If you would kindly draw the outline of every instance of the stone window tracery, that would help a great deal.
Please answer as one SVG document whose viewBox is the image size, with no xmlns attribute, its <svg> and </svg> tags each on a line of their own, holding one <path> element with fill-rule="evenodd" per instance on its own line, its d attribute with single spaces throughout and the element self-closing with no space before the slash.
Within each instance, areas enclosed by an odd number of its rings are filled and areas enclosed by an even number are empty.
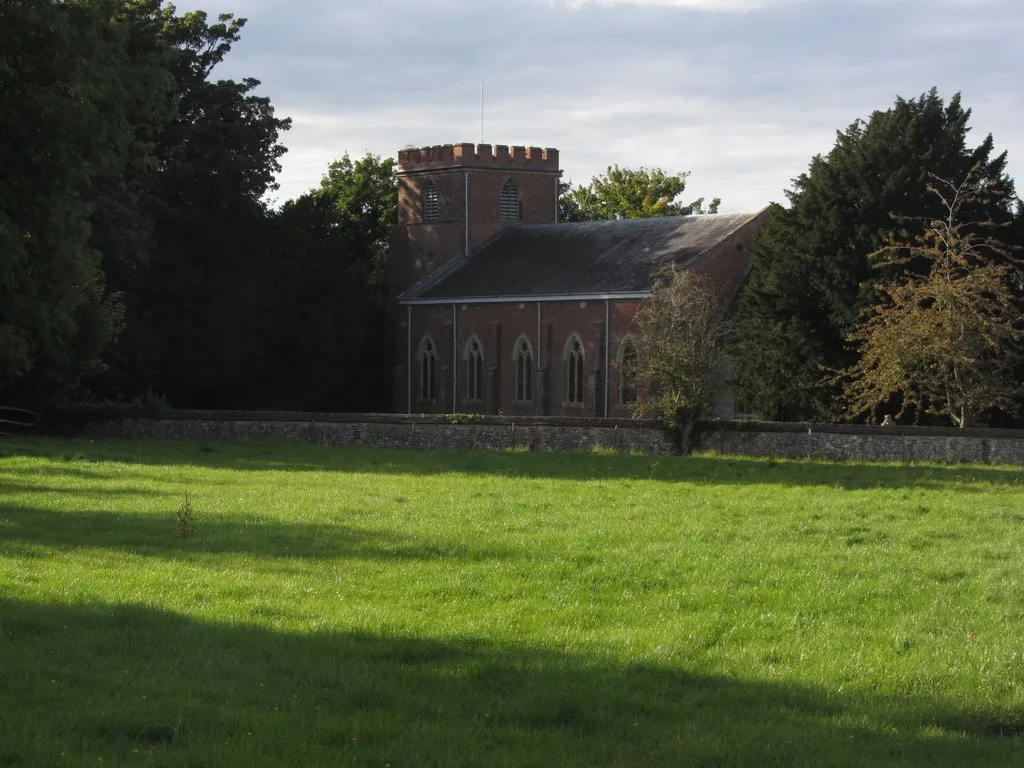
<svg viewBox="0 0 1024 768">
<path fill-rule="evenodd" d="M 514 399 L 519 402 L 528 402 L 533 400 L 532 383 L 532 350 L 528 342 L 524 337 L 520 337 L 515 346 L 514 359 L 515 392 Z"/>
<path fill-rule="evenodd" d="M 584 395 L 583 365 L 584 359 L 584 353 L 579 337 L 573 334 L 567 344 L 564 357 L 566 365 L 566 401 L 570 403 L 582 403 Z"/>
<path fill-rule="evenodd" d="M 483 359 L 482 348 L 478 339 L 473 337 L 466 346 L 464 357 L 466 364 L 466 396 L 468 400 L 482 401 L 484 397 L 483 370 Z"/>
<path fill-rule="evenodd" d="M 424 337 L 420 344 L 419 363 L 419 398 L 423 400 L 435 400 L 436 392 L 435 382 L 436 378 L 436 358 L 434 345 L 430 337 Z"/>
</svg>

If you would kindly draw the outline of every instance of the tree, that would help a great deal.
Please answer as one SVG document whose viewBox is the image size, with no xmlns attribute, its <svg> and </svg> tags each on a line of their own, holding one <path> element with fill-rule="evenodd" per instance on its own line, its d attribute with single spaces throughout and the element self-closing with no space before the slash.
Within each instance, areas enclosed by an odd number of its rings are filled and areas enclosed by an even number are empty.
<svg viewBox="0 0 1024 768">
<path fill-rule="evenodd" d="M 978 208 L 992 192 L 977 177 L 977 167 L 960 183 L 935 178 L 929 188 L 941 203 L 946 216 L 926 222 L 923 233 L 908 238 L 904 232 L 893 236 L 871 259 L 876 271 L 917 261 L 926 266 L 922 277 L 914 273 L 898 281 L 877 286 L 884 302 L 866 310 L 864 320 L 850 338 L 859 345 L 859 359 L 844 372 L 845 392 L 852 417 L 870 412 L 896 399 L 901 415 L 909 409 L 948 416 L 958 428 L 974 425 L 988 409 L 1014 409 L 1023 385 L 1014 377 L 1014 365 L 1022 359 L 1020 344 L 1024 331 L 1016 295 L 1024 273 L 1006 245 L 987 233 L 995 226 L 991 220 L 976 222 L 964 219 L 964 210 Z"/>
<path fill-rule="evenodd" d="M 331 163 L 318 188 L 307 195 L 332 212 L 333 227 L 344 230 L 349 250 L 369 265 L 374 290 L 383 291 L 387 285 L 387 261 L 392 229 L 397 225 L 397 180 L 394 160 L 390 158 L 383 159 L 370 153 L 354 163 L 347 153 L 339 160 Z"/>
<path fill-rule="evenodd" d="M 559 220 L 567 222 L 686 215 L 698 213 L 716 213 L 720 202 L 718 198 L 713 199 L 708 207 L 704 209 L 704 199 L 700 198 L 689 204 L 680 203 L 677 199 L 685 189 L 688 172 L 668 175 L 661 169 L 627 169 L 616 165 L 608 167 L 606 174 L 594 177 L 589 185 L 573 187 L 564 183 L 560 189 Z"/>
<path fill-rule="evenodd" d="M 656 274 L 650 297 L 641 302 L 634 319 L 636 330 L 636 381 L 640 390 L 647 394 L 634 405 L 635 414 L 657 417 L 673 432 L 677 446 L 683 452 L 690 451 L 692 430 L 697 420 L 713 406 L 720 372 L 726 360 L 731 327 L 718 294 L 699 277 L 688 271 L 672 265 Z"/>
<path fill-rule="evenodd" d="M 89 189 L 91 246 L 102 255 L 102 267 L 108 284 L 117 292 L 125 283 L 129 274 L 146 264 L 153 234 L 152 194 L 162 164 L 156 148 L 168 126 L 178 114 L 179 99 L 173 67 L 176 50 L 159 34 L 173 16 L 173 9 L 162 8 L 160 0 L 81 0 L 92 3 L 101 9 L 106 27 L 117 31 L 120 38 L 123 76 L 118 85 L 120 96 L 120 118 L 128 130 L 119 152 L 121 162 L 94 177 Z"/>
<path fill-rule="evenodd" d="M 963 108 L 957 94 L 946 105 L 934 89 L 916 99 L 898 99 L 890 109 L 873 113 L 868 121 L 859 120 L 838 135 L 830 154 L 813 158 L 808 171 L 796 178 L 787 194 L 790 207 L 775 206 L 750 247 L 751 276 L 740 297 L 737 315 L 738 338 L 736 375 L 741 396 L 757 411 L 767 418 L 836 420 L 844 416 L 840 385 L 827 372 L 846 369 L 855 363 L 857 352 L 845 343 L 865 308 L 878 302 L 877 284 L 901 280 L 906 274 L 920 274 L 925 265 L 914 260 L 873 269 L 867 257 L 885 245 L 894 228 L 893 211 L 905 217 L 938 218 L 942 212 L 934 195 L 927 192 L 929 174 L 960 180 L 977 165 L 976 179 L 992 194 L 965 207 L 962 213 L 971 220 L 990 220 L 999 225 L 1012 217 L 1013 182 L 1005 175 L 1006 154 L 994 155 L 991 135 L 973 148 L 966 143 L 970 111 Z M 924 230 L 921 218 L 906 234 L 910 239 Z"/>
<path fill-rule="evenodd" d="M 256 287 L 269 219 L 263 196 L 273 186 L 283 148 L 277 140 L 289 121 L 276 118 L 268 100 L 255 95 L 256 80 L 211 82 L 210 74 L 238 38 L 245 21 L 226 14 L 211 22 L 201 10 L 179 16 L 160 0 L 14 0 L 0 4 L 0 344 L 0 398 L 35 406 L 80 392 L 86 383 L 100 397 L 133 397 L 157 388 L 182 402 L 228 402 L 248 372 L 242 364 L 252 358 L 246 320 L 256 316 Z"/>
<path fill-rule="evenodd" d="M 369 154 L 354 163 L 347 155 L 330 165 L 319 187 L 285 204 L 274 220 L 269 257 L 262 278 L 261 322 L 256 333 L 261 360 L 257 367 L 264 373 L 250 388 L 262 404 L 304 410 L 367 411 L 387 406 L 388 378 L 384 378 L 387 347 L 380 330 L 386 323 L 386 252 L 391 229 L 397 219 L 397 187 L 393 160 Z"/>
<path fill-rule="evenodd" d="M 124 23 L 131 33 L 133 61 L 146 62 L 157 56 L 171 80 L 173 112 L 156 131 L 148 131 L 154 160 L 137 198 L 146 223 L 146 241 L 137 248 L 145 255 L 123 269 L 112 261 L 107 264 L 111 288 L 124 294 L 127 313 L 123 335 L 109 356 L 111 372 L 94 386 L 103 397 L 133 398 L 154 390 L 178 406 L 230 407 L 247 404 L 253 381 L 260 378 L 254 330 L 261 315 L 263 261 L 268 258 L 270 218 L 263 196 L 274 187 L 284 149 L 278 138 L 291 122 L 277 117 L 269 99 L 256 95 L 258 80 L 212 80 L 212 73 L 238 39 L 246 21 L 223 13 L 214 22 L 201 10 L 178 16 L 158 0 L 131 0 L 124 4 Z"/>
<path fill-rule="evenodd" d="M 0 213 L 0 398 L 37 407 L 68 392 L 84 377 L 98 368 L 100 353 L 116 332 L 121 314 L 117 299 L 105 292 L 100 254 L 90 241 L 94 186 L 100 179 L 120 177 L 131 136 L 124 91 L 131 75 L 127 66 L 123 31 L 107 22 L 103 3 L 14 0 L 0 4 Z"/>
</svg>

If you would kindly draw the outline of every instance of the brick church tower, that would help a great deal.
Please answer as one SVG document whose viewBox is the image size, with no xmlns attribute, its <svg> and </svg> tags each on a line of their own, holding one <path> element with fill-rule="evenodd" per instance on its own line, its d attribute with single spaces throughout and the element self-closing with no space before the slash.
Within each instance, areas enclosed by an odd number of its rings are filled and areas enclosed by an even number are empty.
<svg viewBox="0 0 1024 768">
<path fill-rule="evenodd" d="M 439 267 L 454 258 L 471 252 L 504 226 L 517 223 L 532 224 L 554 223 L 557 219 L 558 184 L 561 176 L 557 150 L 532 147 L 463 143 L 401 150 L 398 154 L 398 224 L 392 243 L 392 291 L 396 296 L 422 280 Z"/>
</svg>

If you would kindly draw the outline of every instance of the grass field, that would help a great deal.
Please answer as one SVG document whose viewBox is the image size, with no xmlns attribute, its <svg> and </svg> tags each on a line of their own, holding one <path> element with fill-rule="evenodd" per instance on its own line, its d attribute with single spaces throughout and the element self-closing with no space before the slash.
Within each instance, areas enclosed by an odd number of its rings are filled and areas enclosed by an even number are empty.
<svg viewBox="0 0 1024 768">
<path fill-rule="evenodd" d="M 1024 766 L 1024 472 L 1014 469 L 771 461 L 703 456 L 676 458 L 591 454 L 423 453 L 258 443 L 100 443 L 0 439 L 0 766 L 608 766 L 763 765 Z M 193 513 L 194 535 L 177 539 L 176 516 L 188 493 Z"/>
</svg>

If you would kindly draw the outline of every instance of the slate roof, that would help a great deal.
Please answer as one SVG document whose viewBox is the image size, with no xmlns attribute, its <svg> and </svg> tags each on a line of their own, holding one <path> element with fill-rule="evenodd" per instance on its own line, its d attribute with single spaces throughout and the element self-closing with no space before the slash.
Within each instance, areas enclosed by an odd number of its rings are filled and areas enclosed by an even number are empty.
<svg viewBox="0 0 1024 768">
<path fill-rule="evenodd" d="M 403 301 L 597 294 L 640 293 L 649 291 L 652 271 L 669 262 L 687 264 L 757 217 L 759 213 L 723 214 L 590 222 L 507 226 L 467 257 L 455 259 L 406 293 Z"/>
</svg>

